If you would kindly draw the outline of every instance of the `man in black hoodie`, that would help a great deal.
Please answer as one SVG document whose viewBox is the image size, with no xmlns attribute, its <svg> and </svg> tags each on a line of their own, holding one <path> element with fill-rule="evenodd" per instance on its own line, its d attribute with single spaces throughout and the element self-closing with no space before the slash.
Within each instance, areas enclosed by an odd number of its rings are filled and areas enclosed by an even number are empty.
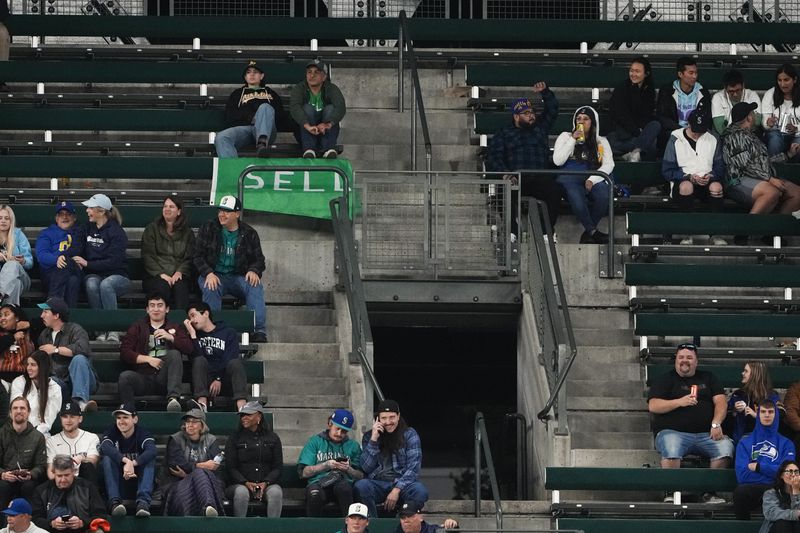
<svg viewBox="0 0 800 533">
<path fill-rule="evenodd" d="M 264 72 L 255 61 L 250 61 L 243 73 L 245 85 L 231 93 L 225 108 L 226 118 L 229 127 L 216 135 L 215 144 L 218 158 L 233 158 L 238 156 L 237 149 L 256 143 L 259 157 L 266 157 L 269 143 L 273 140 L 277 132 L 277 125 L 282 119 L 284 112 L 280 96 L 264 84 Z"/>
</svg>

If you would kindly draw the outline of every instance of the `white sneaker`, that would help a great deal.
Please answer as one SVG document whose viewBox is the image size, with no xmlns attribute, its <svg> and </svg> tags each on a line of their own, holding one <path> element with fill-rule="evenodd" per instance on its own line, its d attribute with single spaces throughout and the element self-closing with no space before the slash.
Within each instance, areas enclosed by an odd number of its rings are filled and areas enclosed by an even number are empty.
<svg viewBox="0 0 800 533">
<path fill-rule="evenodd" d="M 335 159 L 339 156 L 338 155 L 337 151 L 334 149 L 328 149 L 323 155 L 324 160 L 325 159 Z"/>
<path fill-rule="evenodd" d="M 674 493 L 670 492 L 669 492 L 667 493 L 666 493 L 663 499 L 663 503 L 674 503 Z"/>
<path fill-rule="evenodd" d="M 711 504 L 722 504 L 726 503 L 726 500 L 712 493 L 704 493 L 702 499 L 704 503 Z"/>
<path fill-rule="evenodd" d="M 510 233 L 510 241 L 511 243 L 515 243 L 517 242 L 517 238 L 516 234 L 512 233 Z"/>
<path fill-rule="evenodd" d="M 170 412 L 180 412 L 182 409 L 180 402 L 175 398 L 170 398 L 167 405 L 167 411 Z"/>
<path fill-rule="evenodd" d="M 113 507 L 111 515 L 115 517 L 120 517 L 128 515 L 127 514 L 127 510 L 126 508 L 123 504 L 119 503 Z"/>
<path fill-rule="evenodd" d="M 96 336 L 96 341 L 101 342 L 106 342 L 107 338 L 107 332 L 98 332 Z"/>
<path fill-rule="evenodd" d="M 316 154 L 314 150 L 310 149 L 306 149 L 302 155 L 303 158 L 309 158 L 311 159 L 316 158 Z"/>
<path fill-rule="evenodd" d="M 623 155 L 622 158 L 624 161 L 633 162 L 641 162 L 641 149 L 637 148 Z"/>
<path fill-rule="evenodd" d="M 114 331 L 110 331 L 107 335 L 105 341 L 109 343 L 119 343 L 120 341 L 119 332 Z"/>
<path fill-rule="evenodd" d="M 727 246 L 728 242 L 724 239 L 720 237 L 711 235 L 709 240 L 713 245 L 718 246 Z"/>
<path fill-rule="evenodd" d="M 693 238 L 690 236 L 685 238 L 680 241 L 680 245 L 693 245 Z"/>
<path fill-rule="evenodd" d="M 205 511 L 205 516 L 208 517 L 216 517 L 218 516 L 218 512 L 214 507 L 209 505 L 210 506 L 206 506 Z"/>
</svg>

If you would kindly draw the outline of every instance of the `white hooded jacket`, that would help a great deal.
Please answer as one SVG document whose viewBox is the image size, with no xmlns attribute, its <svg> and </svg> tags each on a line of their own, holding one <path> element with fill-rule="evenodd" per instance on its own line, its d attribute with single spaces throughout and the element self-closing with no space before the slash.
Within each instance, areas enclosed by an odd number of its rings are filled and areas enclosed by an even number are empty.
<svg viewBox="0 0 800 533">
<path fill-rule="evenodd" d="M 595 109 L 590 106 L 580 106 L 573 114 L 573 126 L 579 110 L 589 110 L 592 114 L 597 147 L 598 147 L 598 161 L 601 165 L 597 170 L 604 172 L 610 175 L 613 170 L 615 165 L 612 152 L 610 145 L 605 137 L 599 135 L 599 117 Z M 572 131 L 567 132 L 562 132 L 557 138 L 554 145 L 553 160 L 554 164 L 559 167 L 563 166 L 573 154 L 575 149 L 576 141 L 572 136 Z M 600 175 L 594 175 L 587 178 L 594 184 L 605 181 Z"/>
</svg>

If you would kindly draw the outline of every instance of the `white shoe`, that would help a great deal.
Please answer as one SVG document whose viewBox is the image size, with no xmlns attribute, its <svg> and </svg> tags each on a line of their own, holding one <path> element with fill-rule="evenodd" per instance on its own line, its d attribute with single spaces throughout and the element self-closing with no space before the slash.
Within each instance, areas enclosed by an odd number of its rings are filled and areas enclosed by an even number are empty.
<svg viewBox="0 0 800 533">
<path fill-rule="evenodd" d="M 218 512 L 214 507 L 209 505 L 210 506 L 206 506 L 205 511 L 205 516 L 208 517 L 216 517 L 218 516 Z"/>
<path fill-rule="evenodd" d="M 96 336 L 96 341 L 101 342 L 106 342 L 107 340 L 107 332 L 98 332 Z"/>
<path fill-rule="evenodd" d="M 517 238 L 516 234 L 512 233 L 510 233 L 510 241 L 511 243 L 515 243 L 517 242 Z"/>
<path fill-rule="evenodd" d="M 311 159 L 316 158 L 316 154 L 314 150 L 310 149 L 306 149 L 302 155 L 303 158 L 309 158 Z"/>
<path fill-rule="evenodd" d="M 180 412 L 182 409 L 180 402 L 175 398 L 170 398 L 167 405 L 167 411 L 170 412 Z"/>
<path fill-rule="evenodd" d="M 126 508 L 123 504 L 119 503 L 113 507 L 111 515 L 115 517 L 120 517 L 128 515 L 127 514 L 127 510 Z"/>
<path fill-rule="evenodd" d="M 119 333 L 115 331 L 109 331 L 107 335 L 105 341 L 109 343 L 119 343 L 120 341 Z"/>
<path fill-rule="evenodd" d="M 702 499 L 704 503 L 711 504 L 722 504 L 727 503 L 725 499 L 711 493 L 704 493 Z"/>
<path fill-rule="evenodd" d="M 685 238 L 680 241 L 680 245 L 693 245 L 693 238 L 690 236 Z"/>
<path fill-rule="evenodd" d="M 720 237 L 711 235 L 709 238 L 712 244 L 716 246 L 727 246 L 728 242 L 724 239 Z"/>
<path fill-rule="evenodd" d="M 325 159 L 335 159 L 339 156 L 338 155 L 337 151 L 334 149 L 329 149 L 324 152 L 323 157 Z"/>
<path fill-rule="evenodd" d="M 633 162 L 641 162 L 641 149 L 637 148 L 623 155 L 622 158 L 624 161 Z"/>
</svg>

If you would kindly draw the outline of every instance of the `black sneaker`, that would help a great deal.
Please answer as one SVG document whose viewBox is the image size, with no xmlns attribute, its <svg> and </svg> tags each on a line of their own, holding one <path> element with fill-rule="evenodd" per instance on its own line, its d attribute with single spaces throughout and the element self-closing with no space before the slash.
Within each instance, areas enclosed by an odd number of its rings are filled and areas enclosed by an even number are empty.
<svg viewBox="0 0 800 533">
<path fill-rule="evenodd" d="M 262 332 L 255 332 L 250 338 L 250 340 L 255 343 L 268 343 L 268 339 L 266 334 Z"/>
<path fill-rule="evenodd" d="M 149 504 L 142 502 L 138 502 L 135 516 L 139 518 L 147 518 L 151 516 Z"/>
<path fill-rule="evenodd" d="M 269 147 L 264 143 L 259 142 L 257 145 L 257 157 L 262 158 L 267 158 L 269 155 Z"/>
<path fill-rule="evenodd" d="M 608 235 L 596 229 L 593 233 L 591 233 L 584 231 L 580 238 L 580 244 L 604 244 L 608 242 Z"/>
<path fill-rule="evenodd" d="M 111 515 L 115 517 L 119 517 L 126 516 L 127 512 L 125 507 L 120 500 L 112 500 L 109 506 L 110 511 Z"/>
</svg>

